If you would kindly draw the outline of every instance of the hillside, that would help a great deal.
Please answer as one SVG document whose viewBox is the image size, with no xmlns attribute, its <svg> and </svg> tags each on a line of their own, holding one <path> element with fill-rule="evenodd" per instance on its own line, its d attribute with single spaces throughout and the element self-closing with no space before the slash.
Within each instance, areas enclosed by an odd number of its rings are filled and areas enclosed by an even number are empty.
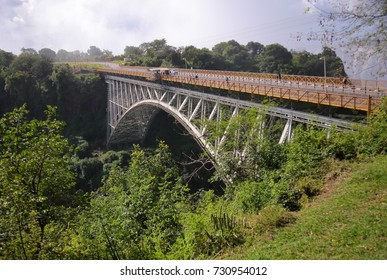
<svg viewBox="0 0 387 280">
<path fill-rule="evenodd" d="M 387 175 L 387 156 L 379 156 L 370 161 L 359 163 L 347 163 L 340 169 L 344 170 L 337 178 L 329 180 L 325 187 L 325 191 L 306 207 L 296 214 L 296 221 L 292 225 L 266 233 L 231 253 L 227 253 L 227 258 L 234 259 L 364 259 L 387 259 L 387 217 L 386 213 Z"/>
</svg>

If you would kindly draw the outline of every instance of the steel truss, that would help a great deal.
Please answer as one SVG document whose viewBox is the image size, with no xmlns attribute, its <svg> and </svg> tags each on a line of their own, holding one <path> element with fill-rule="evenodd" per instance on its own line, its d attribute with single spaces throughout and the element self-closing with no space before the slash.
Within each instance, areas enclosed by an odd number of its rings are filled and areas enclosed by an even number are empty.
<svg viewBox="0 0 387 280">
<path fill-rule="evenodd" d="M 225 143 L 231 120 L 238 116 L 243 109 L 256 108 L 263 116 L 269 124 L 271 119 L 276 118 L 284 119 L 285 125 L 279 141 L 281 144 L 291 139 L 293 123 L 312 124 L 323 128 L 330 129 L 334 126 L 339 130 L 351 130 L 354 124 L 333 118 L 324 117 L 277 107 L 268 107 L 262 104 L 215 95 L 178 88 L 111 75 L 106 75 L 105 79 L 108 86 L 108 128 L 107 132 L 108 146 L 128 142 L 140 142 L 144 140 L 151 122 L 159 110 L 164 110 L 175 118 L 195 139 L 199 144 L 205 150 L 216 160 L 221 147 Z M 252 137 L 262 137 L 262 123 L 250 133 Z M 244 155 L 247 150 L 241 146 L 239 150 L 233 152 Z M 229 123 L 222 127 L 220 123 Z M 244 139 L 246 143 L 250 140 Z"/>
</svg>

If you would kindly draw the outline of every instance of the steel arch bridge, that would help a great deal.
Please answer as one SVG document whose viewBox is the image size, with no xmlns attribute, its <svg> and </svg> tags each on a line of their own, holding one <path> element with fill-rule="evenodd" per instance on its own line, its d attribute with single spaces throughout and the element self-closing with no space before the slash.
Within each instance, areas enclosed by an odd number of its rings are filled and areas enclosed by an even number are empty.
<svg viewBox="0 0 387 280">
<path fill-rule="evenodd" d="M 224 126 L 220 132 L 214 138 L 208 126 L 208 120 L 217 124 L 231 122 L 234 116 L 238 116 L 243 109 L 256 108 L 268 119 L 277 118 L 283 119 L 283 130 L 278 143 L 283 143 L 292 137 L 292 128 L 295 123 L 312 123 L 317 126 L 329 129 L 334 126 L 339 130 L 345 130 L 352 129 L 353 124 L 348 122 L 326 117 L 318 116 L 292 110 L 275 107 L 268 107 L 257 103 L 211 94 L 183 89 L 114 75 L 105 74 L 105 80 L 108 85 L 108 119 L 107 140 L 109 147 L 123 143 L 142 142 L 146 137 L 150 124 L 160 110 L 163 110 L 174 117 L 194 138 L 197 142 L 216 162 L 221 148 L 227 137 L 228 125 Z M 263 135 L 258 130 L 254 135 Z M 235 151 L 243 154 L 245 150 Z"/>
</svg>

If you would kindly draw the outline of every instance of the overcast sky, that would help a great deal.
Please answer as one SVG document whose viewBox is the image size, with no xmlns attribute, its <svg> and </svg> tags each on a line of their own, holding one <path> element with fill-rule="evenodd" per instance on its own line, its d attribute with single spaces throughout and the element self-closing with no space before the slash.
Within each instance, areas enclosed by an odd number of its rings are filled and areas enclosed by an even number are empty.
<svg viewBox="0 0 387 280">
<path fill-rule="evenodd" d="M 289 49 L 300 50 L 305 50 L 315 53 L 321 52 L 322 48 L 321 43 L 304 41 L 298 42 L 295 38 L 298 32 L 307 32 L 318 29 L 318 21 L 315 15 L 305 14 L 306 0 L 142 0 L 0 0 L 0 49 L 19 54 L 21 48 L 33 48 L 37 50 L 47 47 L 56 51 L 63 49 L 70 51 L 76 50 L 85 51 L 92 45 L 104 49 L 111 50 L 115 54 L 123 54 L 125 46 L 131 45 L 135 46 L 158 39 L 165 38 L 168 44 L 176 47 L 193 45 L 197 47 L 206 47 L 211 48 L 217 43 L 234 39 L 242 44 L 252 41 L 259 42 L 265 45 L 279 43 Z"/>
</svg>

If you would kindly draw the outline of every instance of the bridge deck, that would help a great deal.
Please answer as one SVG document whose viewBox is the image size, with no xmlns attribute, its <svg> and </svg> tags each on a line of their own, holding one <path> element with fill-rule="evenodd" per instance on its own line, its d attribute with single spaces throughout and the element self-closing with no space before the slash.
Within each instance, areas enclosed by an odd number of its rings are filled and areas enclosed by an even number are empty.
<svg viewBox="0 0 387 280">
<path fill-rule="evenodd" d="M 369 113 L 377 109 L 381 102 L 382 97 L 386 96 L 387 81 L 350 81 L 351 85 L 343 85 L 341 79 L 328 77 L 318 77 L 287 75 L 278 76 L 273 74 L 222 71 L 177 69 L 176 73 L 172 75 L 168 74 L 160 75 L 159 79 L 163 81 L 186 84 L 246 93 L 278 98 L 298 101 L 343 108 L 365 111 Z M 123 76 L 141 77 L 150 80 L 154 79 L 154 73 L 150 72 L 147 67 L 129 67 L 127 68 L 113 69 L 105 68 L 96 70 L 102 74 L 111 74 Z"/>
</svg>

